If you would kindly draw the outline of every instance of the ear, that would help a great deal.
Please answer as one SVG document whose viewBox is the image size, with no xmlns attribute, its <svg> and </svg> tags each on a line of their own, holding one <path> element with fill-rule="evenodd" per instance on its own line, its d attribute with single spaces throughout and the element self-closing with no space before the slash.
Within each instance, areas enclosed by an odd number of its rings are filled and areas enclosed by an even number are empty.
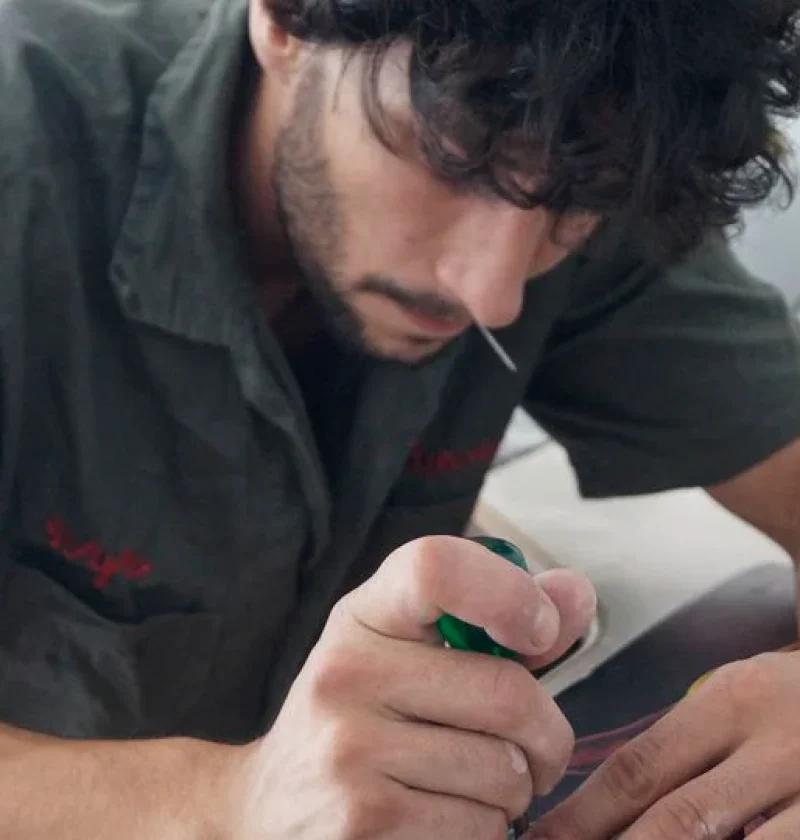
<svg viewBox="0 0 800 840">
<path fill-rule="evenodd" d="M 303 42 L 291 35 L 276 22 L 268 6 L 267 0 L 250 0 L 249 17 L 250 40 L 257 62 L 269 76 L 287 82 L 295 75 L 305 49 Z"/>
</svg>

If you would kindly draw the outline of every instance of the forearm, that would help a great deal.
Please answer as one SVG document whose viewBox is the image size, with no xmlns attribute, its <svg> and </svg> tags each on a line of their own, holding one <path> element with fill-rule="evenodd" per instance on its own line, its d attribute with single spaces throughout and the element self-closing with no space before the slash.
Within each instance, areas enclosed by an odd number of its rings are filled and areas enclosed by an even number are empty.
<svg viewBox="0 0 800 840">
<path fill-rule="evenodd" d="M 224 772 L 232 748 L 186 739 L 116 742 L 71 741 L 36 735 L 0 725 L 0 837 L 17 837 L 29 840 L 142 840 L 220 840 L 221 832 L 216 821 L 225 808 Z"/>
<path fill-rule="evenodd" d="M 800 639 L 800 557 L 792 557 L 793 561 L 795 580 L 795 613 L 798 632 L 798 639 Z"/>
</svg>

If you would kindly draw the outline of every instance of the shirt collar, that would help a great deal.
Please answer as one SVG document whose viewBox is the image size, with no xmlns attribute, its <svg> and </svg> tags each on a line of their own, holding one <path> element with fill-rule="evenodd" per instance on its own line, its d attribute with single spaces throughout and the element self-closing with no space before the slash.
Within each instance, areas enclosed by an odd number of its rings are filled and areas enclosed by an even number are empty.
<svg viewBox="0 0 800 840">
<path fill-rule="evenodd" d="M 159 79 L 148 100 L 142 128 L 142 147 L 134 188 L 112 258 L 111 279 L 130 318 L 203 342 L 228 345 L 244 314 L 253 310 L 255 296 L 247 279 L 239 230 L 236 226 L 228 182 L 228 156 L 231 128 L 245 65 L 250 54 L 247 33 L 247 0 L 215 0 L 201 25 Z"/>
<path fill-rule="evenodd" d="M 247 34 L 248 0 L 215 0 L 205 20 L 158 81 L 150 97 L 144 119 L 142 150 L 133 192 L 112 259 L 110 276 L 129 318 L 196 341 L 230 348 L 237 364 L 246 394 L 255 404 L 266 406 L 256 338 L 270 340 L 274 359 L 282 356 L 268 330 L 258 330 L 258 304 L 245 263 L 245 253 L 234 215 L 228 183 L 228 158 L 231 126 L 247 61 L 252 60 Z M 462 351 L 463 341 L 459 340 L 436 360 L 420 368 L 375 361 L 371 366 L 414 398 L 407 400 L 410 428 L 417 430 L 434 411 L 449 373 Z"/>
</svg>

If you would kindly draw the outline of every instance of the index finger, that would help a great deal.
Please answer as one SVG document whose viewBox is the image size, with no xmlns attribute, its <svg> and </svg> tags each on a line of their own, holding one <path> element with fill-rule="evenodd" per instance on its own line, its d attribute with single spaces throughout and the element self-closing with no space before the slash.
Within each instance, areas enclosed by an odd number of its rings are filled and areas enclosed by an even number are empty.
<svg viewBox="0 0 800 840">
<path fill-rule="evenodd" d="M 579 789 L 535 824 L 527 836 L 527 840 L 555 840 L 560 837 L 575 840 L 606 840 L 633 823 L 654 804 L 721 761 L 731 749 L 734 733 L 730 710 L 725 700 L 706 688 L 696 694 L 688 696 L 648 730 L 617 750 Z"/>
<path fill-rule="evenodd" d="M 455 537 L 438 536 L 423 538 L 404 545 L 392 553 L 373 577 L 347 597 L 348 611 L 359 623 L 382 635 L 412 641 L 429 641 L 436 621 L 445 613 L 484 629 L 497 642 L 523 655 L 532 656 L 546 652 L 559 637 L 559 614 L 553 602 L 531 575 L 470 540 Z"/>
</svg>

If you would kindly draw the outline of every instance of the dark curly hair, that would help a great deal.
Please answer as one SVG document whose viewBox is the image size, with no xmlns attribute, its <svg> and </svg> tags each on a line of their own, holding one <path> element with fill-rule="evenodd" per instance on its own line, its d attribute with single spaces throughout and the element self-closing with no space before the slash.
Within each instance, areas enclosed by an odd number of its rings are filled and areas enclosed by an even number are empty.
<svg viewBox="0 0 800 840">
<path fill-rule="evenodd" d="M 778 118 L 794 115 L 800 101 L 800 0 L 263 0 L 281 26 L 301 40 L 366 52 L 371 72 L 365 73 L 364 98 L 373 127 L 384 142 L 391 143 L 377 88 L 378 73 L 390 47 L 404 42 L 410 45 L 410 92 L 421 148 L 431 166 L 444 178 L 492 192 L 521 206 L 545 206 L 561 216 L 581 210 L 624 221 L 653 254 L 671 258 L 695 246 L 709 230 L 739 225 L 743 208 L 764 201 L 781 185 L 792 198 L 792 180 L 786 168 Z"/>
</svg>

